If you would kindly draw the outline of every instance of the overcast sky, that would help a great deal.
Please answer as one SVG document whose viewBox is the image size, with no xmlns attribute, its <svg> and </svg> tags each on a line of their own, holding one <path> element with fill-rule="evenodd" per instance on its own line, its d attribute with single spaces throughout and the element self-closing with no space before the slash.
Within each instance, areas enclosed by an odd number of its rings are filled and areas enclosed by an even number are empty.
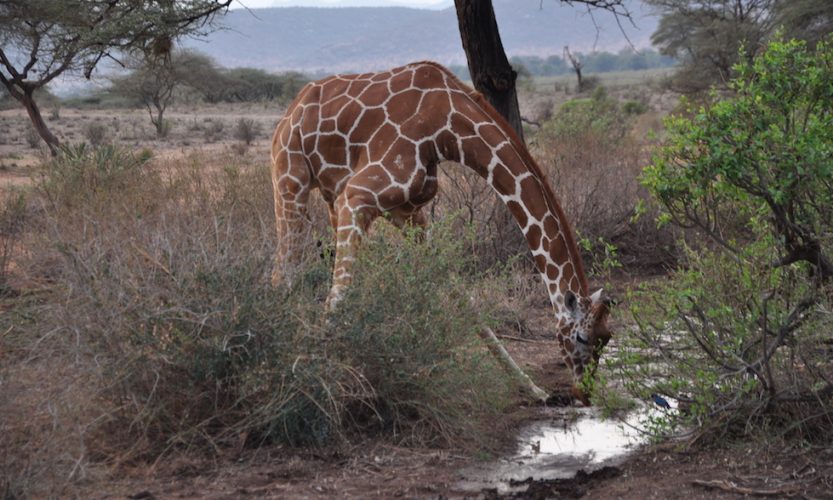
<svg viewBox="0 0 833 500">
<path fill-rule="evenodd" d="M 249 8 L 282 7 L 292 6 L 321 7 L 375 6 L 399 6 L 419 8 L 431 8 L 435 9 L 449 7 L 453 5 L 453 0 L 235 0 L 231 8 L 241 8 L 241 4 Z"/>
</svg>

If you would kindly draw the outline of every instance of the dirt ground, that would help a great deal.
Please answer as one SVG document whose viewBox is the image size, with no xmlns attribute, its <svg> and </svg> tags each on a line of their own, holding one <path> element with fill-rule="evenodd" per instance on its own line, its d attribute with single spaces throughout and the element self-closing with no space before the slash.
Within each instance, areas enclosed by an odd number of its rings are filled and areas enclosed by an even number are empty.
<svg viewBox="0 0 833 500">
<path fill-rule="evenodd" d="M 514 493 L 501 495 L 494 490 L 467 491 L 460 488 L 460 470 L 479 461 L 494 459 L 496 454 L 472 453 L 463 450 L 400 448 L 375 439 L 334 448 L 302 449 L 274 446 L 220 450 L 212 457 L 186 453 L 166 456 L 154 464 L 123 465 L 107 470 L 90 472 L 81 492 L 81 498 L 209 498 L 537 498 L 737 498 L 753 496 L 812 498 L 833 498 L 833 450 L 804 449 L 773 446 L 771 450 L 734 445 L 721 448 L 685 450 L 675 443 L 639 449 L 620 465 L 580 473 L 574 479 L 519 482 Z M 57 131 L 62 140 L 82 140 L 85 124 L 107 121 L 114 136 L 141 147 L 147 145 L 163 155 L 195 148 L 209 151 L 235 147 L 230 131 L 239 117 L 252 117 L 262 124 L 254 149 L 266 159 L 270 133 L 281 111 L 253 106 L 243 111 L 218 109 L 207 114 L 195 109 L 169 114 L 177 124 L 171 137 L 158 143 L 142 111 L 119 115 L 107 111 L 61 110 Z M 565 397 L 569 386 L 569 375 L 558 358 L 555 343 L 538 332 L 546 332 L 550 314 L 545 307 L 524 327 L 499 331 L 513 356 L 541 386 Z M 30 169 L 43 153 L 25 144 L 25 117 L 20 110 L 0 111 L 0 190 L 28 183 Z M 535 419 L 540 410 L 520 403 L 511 409 L 515 425 Z M 210 135 L 212 121 L 224 123 L 220 137 Z M 515 446 L 510 428 L 506 434 L 506 449 Z M 625 289 L 630 279 L 619 279 L 615 287 Z"/>
<path fill-rule="evenodd" d="M 153 465 L 125 466 L 87 485 L 82 496 L 101 499 L 118 498 L 146 499 L 179 498 L 189 499 L 276 498 L 437 498 L 530 499 L 561 498 L 710 499 L 714 498 L 785 497 L 814 499 L 833 498 L 833 449 L 805 449 L 773 446 L 769 449 L 749 448 L 736 444 L 723 447 L 686 449 L 677 442 L 639 448 L 620 465 L 579 473 L 575 478 L 543 481 L 528 480 L 512 484 L 516 492 L 500 494 L 495 489 L 465 490 L 461 470 L 476 463 L 495 459 L 499 453 L 473 455 L 463 450 L 401 448 L 374 439 L 345 447 L 314 449 L 296 449 L 278 446 L 226 451 L 220 457 L 208 458 L 185 454 L 166 458 Z M 569 385 L 569 375 L 562 364 L 554 362 L 555 344 L 551 341 L 527 336 L 524 340 L 504 339 L 510 354 L 544 386 L 565 397 Z M 543 409 L 519 403 L 513 409 L 515 425 L 542 418 Z M 516 444 L 509 429 L 505 445 L 508 451 Z M 547 318 L 542 312 L 530 329 L 534 331 Z"/>
</svg>

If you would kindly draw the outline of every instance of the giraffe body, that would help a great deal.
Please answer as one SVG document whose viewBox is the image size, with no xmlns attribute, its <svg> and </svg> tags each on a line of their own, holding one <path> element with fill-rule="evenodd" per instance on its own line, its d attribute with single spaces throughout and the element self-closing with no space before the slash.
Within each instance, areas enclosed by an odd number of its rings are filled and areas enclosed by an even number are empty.
<svg viewBox="0 0 833 500">
<path fill-rule="evenodd" d="M 336 252 L 332 286 L 327 307 L 334 307 L 351 281 L 352 263 L 361 238 L 375 218 L 386 213 L 395 224 L 426 224 L 420 209 L 437 193 L 437 165 L 447 159 L 474 170 L 490 184 L 509 209 L 525 235 L 554 307 L 562 356 L 577 380 L 573 393 L 586 403 L 588 398 L 577 387 L 586 366 L 594 366 L 610 336 L 606 324 L 609 309 L 598 293 L 589 295 L 581 259 L 565 217 L 541 171 L 513 130 L 480 94 L 463 84 L 445 68 L 433 62 L 419 62 L 377 73 L 338 75 L 305 85 L 278 124 L 272 142 L 272 175 L 278 231 L 278 245 L 272 283 L 291 282 L 300 260 L 299 238 L 307 221 L 306 207 L 311 189 L 318 188 L 329 207 L 330 220 L 336 234 Z"/>
</svg>

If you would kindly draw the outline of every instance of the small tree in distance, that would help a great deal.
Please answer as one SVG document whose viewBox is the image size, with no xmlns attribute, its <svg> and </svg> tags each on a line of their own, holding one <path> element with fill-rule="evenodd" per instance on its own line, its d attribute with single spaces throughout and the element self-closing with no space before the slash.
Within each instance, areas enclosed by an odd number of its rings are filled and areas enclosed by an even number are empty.
<svg viewBox="0 0 833 500">
<path fill-rule="evenodd" d="M 206 75 L 219 75 L 212 60 L 206 56 L 190 51 L 181 50 L 165 57 L 134 57 L 129 64 L 134 70 L 128 75 L 113 78 L 110 93 L 125 97 L 138 103 L 146 108 L 159 138 L 165 137 L 170 129 L 169 123 L 164 119 L 164 115 L 173 98 L 177 89 L 182 87 L 203 88 Z"/>
</svg>

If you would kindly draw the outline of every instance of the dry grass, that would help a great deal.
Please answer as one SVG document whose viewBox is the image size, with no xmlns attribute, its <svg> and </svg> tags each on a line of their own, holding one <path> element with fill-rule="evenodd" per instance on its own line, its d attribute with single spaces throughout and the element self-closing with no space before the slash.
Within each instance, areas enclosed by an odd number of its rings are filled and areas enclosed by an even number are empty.
<svg viewBox="0 0 833 500">
<path fill-rule="evenodd" d="M 484 309 L 471 302 L 469 290 L 490 283 L 472 270 L 465 241 L 438 224 L 427 237 L 382 235 L 370 239 L 358 264 L 357 282 L 329 323 L 323 316 L 322 303 L 330 281 L 327 263 L 315 258 L 292 291 L 268 286 L 274 247 L 274 226 L 268 167 L 250 155 L 228 155 L 208 161 L 200 154 L 163 160 L 109 146 L 74 149 L 47 165 L 23 204 L 4 212 L 4 220 L 26 221 L 25 231 L 3 230 L 14 239 L 7 269 L 14 269 L 0 319 L 0 448 L 6 451 L 0 465 L 4 494 L 18 496 L 67 495 L 79 481 L 119 463 L 157 459 L 173 449 L 218 450 L 239 444 L 241 434 L 250 446 L 273 440 L 298 445 L 340 442 L 355 432 L 381 434 L 396 442 L 414 444 L 483 444 L 510 389 L 474 332 L 486 320 Z"/>
</svg>

